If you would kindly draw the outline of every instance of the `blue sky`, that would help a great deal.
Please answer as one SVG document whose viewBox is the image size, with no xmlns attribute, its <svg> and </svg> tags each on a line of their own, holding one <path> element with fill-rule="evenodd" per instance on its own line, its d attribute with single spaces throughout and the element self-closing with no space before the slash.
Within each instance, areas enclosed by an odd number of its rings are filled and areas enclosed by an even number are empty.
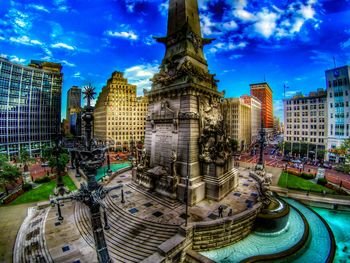
<svg viewBox="0 0 350 263">
<path fill-rule="evenodd" d="M 334 67 L 334 56 L 337 66 L 350 64 L 350 0 L 276 0 L 272 1 L 224 0 L 199 0 L 203 36 L 217 38 L 212 44 L 205 47 L 205 53 L 211 73 L 216 73 L 219 80 L 219 90 L 226 90 L 226 97 L 235 97 L 249 93 L 249 84 L 266 80 L 273 89 L 275 114 L 282 117 L 283 84 L 288 85 L 287 97 L 301 91 L 305 93 L 325 86 L 324 70 Z M 138 86 L 138 94 L 142 94 L 143 88 L 151 88 L 149 80 L 157 71 L 164 54 L 164 46 L 153 41 L 152 36 L 165 36 L 166 30 L 168 0 L 63 0 L 42 1 L 20 0 L 1 0 L 0 5 L 0 54 L 13 62 L 28 64 L 31 59 L 52 61 L 62 63 L 64 74 L 62 116 L 65 116 L 66 91 L 73 85 L 83 86 L 91 82 L 99 92 L 114 70 L 123 71 L 129 82 Z"/>
</svg>

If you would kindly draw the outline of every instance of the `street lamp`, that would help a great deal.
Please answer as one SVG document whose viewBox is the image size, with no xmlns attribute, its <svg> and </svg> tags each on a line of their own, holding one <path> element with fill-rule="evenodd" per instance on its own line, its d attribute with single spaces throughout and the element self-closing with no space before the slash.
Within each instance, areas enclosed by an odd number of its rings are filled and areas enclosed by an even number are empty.
<svg viewBox="0 0 350 263">
<path fill-rule="evenodd" d="M 120 187 L 119 185 L 112 187 L 104 187 L 96 181 L 97 168 L 103 166 L 105 153 L 108 146 L 94 144 L 92 138 L 93 108 L 89 105 L 95 94 L 94 90 L 90 85 L 85 88 L 84 94 L 87 99 L 87 106 L 82 117 L 85 122 L 86 134 L 86 141 L 84 145 L 71 149 L 74 151 L 79 164 L 76 168 L 81 167 L 87 179 L 87 183 L 82 183 L 78 191 L 66 196 L 51 199 L 51 203 L 57 205 L 59 220 L 63 220 L 60 208 L 60 201 L 65 200 L 76 200 L 85 204 L 90 210 L 90 218 L 98 261 L 101 263 L 108 263 L 112 262 L 108 252 L 101 220 L 101 206 L 103 210 L 103 217 L 105 225 L 104 229 L 108 231 L 109 227 L 107 217 L 106 208 L 102 201 L 102 199 L 106 197 L 107 193 Z"/>
</svg>

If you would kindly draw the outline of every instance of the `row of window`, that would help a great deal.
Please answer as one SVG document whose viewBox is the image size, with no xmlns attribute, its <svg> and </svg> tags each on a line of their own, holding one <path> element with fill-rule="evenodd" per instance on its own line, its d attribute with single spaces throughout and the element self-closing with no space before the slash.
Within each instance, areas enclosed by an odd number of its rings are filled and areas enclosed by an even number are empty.
<svg viewBox="0 0 350 263">
<path fill-rule="evenodd" d="M 344 79 L 339 78 L 339 79 L 331 81 L 328 81 L 328 86 L 329 88 L 333 86 L 334 87 L 341 86 L 349 84 L 349 80 L 346 78 L 342 78 Z"/>
<path fill-rule="evenodd" d="M 324 143 L 324 139 L 320 138 L 313 138 L 297 137 L 288 137 L 287 135 L 286 140 L 289 142 L 294 142 L 298 143 L 301 142 L 305 142 Z M 296 147 L 298 147 L 297 145 Z"/>
</svg>

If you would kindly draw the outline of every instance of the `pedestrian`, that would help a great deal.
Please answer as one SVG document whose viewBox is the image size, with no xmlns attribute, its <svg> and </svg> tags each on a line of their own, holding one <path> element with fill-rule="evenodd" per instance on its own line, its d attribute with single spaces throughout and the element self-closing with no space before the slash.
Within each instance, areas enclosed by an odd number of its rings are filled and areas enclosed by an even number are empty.
<svg viewBox="0 0 350 263">
<path fill-rule="evenodd" d="M 233 211 L 231 207 L 228 213 L 228 217 L 231 217 L 233 215 Z"/>
<path fill-rule="evenodd" d="M 223 216 L 223 207 L 221 204 L 218 208 L 218 216 L 222 218 Z"/>
<path fill-rule="evenodd" d="M 339 188 L 342 188 L 342 181 L 341 179 L 339 186 Z"/>
</svg>

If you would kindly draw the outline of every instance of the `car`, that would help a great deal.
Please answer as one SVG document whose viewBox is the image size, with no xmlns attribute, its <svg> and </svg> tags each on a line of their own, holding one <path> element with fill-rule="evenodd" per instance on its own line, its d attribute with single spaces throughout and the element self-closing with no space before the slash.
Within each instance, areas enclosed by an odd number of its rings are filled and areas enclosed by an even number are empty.
<svg viewBox="0 0 350 263">
<path fill-rule="evenodd" d="M 45 162 L 41 164 L 41 167 L 48 167 L 49 165 L 49 163 L 47 162 Z"/>
<path fill-rule="evenodd" d="M 323 163 L 322 167 L 323 165 L 323 167 L 328 169 L 332 169 L 332 165 L 328 163 Z"/>
</svg>

